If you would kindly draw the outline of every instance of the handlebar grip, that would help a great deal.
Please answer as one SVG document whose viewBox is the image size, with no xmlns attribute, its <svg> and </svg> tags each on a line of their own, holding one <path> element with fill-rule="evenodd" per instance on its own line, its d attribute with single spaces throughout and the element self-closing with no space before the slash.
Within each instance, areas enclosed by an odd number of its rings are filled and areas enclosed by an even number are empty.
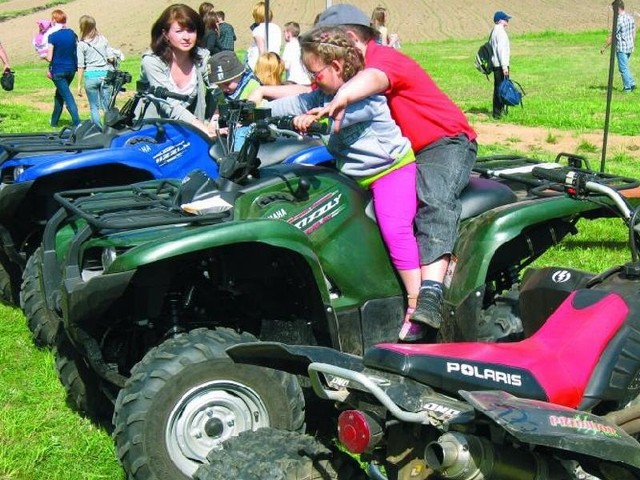
<svg viewBox="0 0 640 480">
<path fill-rule="evenodd" d="M 275 123 L 278 129 L 286 130 L 297 131 L 293 123 L 294 116 L 286 116 L 282 117 L 277 117 Z M 315 134 L 324 135 L 329 133 L 329 127 L 328 123 L 322 122 L 313 122 L 308 128 L 306 132 L 308 134 Z"/>
<path fill-rule="evenodd" d="M 557 183 L 563 184 L 567 183 L 567 172 L 563 170 L 552 168 L 535 167 L 532 169 L 532 173 L 535 177 Z"/>
<path fill-rule="evenodd" d="M 329 124 L 326 122 L 314 122 L 308 127 L 307 132 L 309 134 L 314 134 L 325 135 L 329 134 L 329 129 L 330 131 Z"/>
<path fill-rule="evenodd" d="M 165 99 L 169 98 L 181 101 L 187 101 L 191 98 L 187 95 L 175 93 L 171 91 L 164 87 L 158 86 L 149 88 L 149 93 L 157 97 Z"/>
</svg>

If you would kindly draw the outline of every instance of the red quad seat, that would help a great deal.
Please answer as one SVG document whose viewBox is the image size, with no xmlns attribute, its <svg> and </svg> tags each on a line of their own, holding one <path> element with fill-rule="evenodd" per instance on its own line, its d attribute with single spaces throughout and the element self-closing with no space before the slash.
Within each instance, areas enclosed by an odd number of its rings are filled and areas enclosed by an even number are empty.
<svg viewBox="0 0 640 480">
<path fill-rule="evenodd" d="M 364 357 L 364 364 L 368 367 L 390 371 L 455 394 L 459 390 L 503 390 L 520 397 L 538 399 L 573 408 L 578 407 L 595 366 L 604 350 L 623 324 L 630 310 L 618 294 L 591 290 L 578 290 L 569 296 L 534 335 L 522 341 L 513 343 L 484 343 L 478 342 L 439 344 L 379 344 L 368 350 Z"/>
</svg>

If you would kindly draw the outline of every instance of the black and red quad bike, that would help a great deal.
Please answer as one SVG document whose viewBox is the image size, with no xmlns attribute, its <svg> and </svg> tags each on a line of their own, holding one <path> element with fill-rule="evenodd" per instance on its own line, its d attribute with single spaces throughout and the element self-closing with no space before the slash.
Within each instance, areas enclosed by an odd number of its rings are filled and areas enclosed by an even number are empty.
<svg viewBox="0 0 640 480">
<path fill-rule="evenodd" d="M 233 346 L 227 352 L 236 362 L 256 364 L 308 376 L 314 391 L 328 408 L 314 412 L 328 423 L 334 422 L 343 450 L 306 435 L 268 431 L 245 432 L 224 445 L 224 450 L 211 457 L 211 465 L 201 466 L 196 477 L 202 480 L 216 478 L 222 466 L 240 475 L 249 470 L 259 472 L 283 467 L 282 478 L 362 478 L 342 465 L 350 465 L 348 452 L 369 463 L 369 476 L 392 479 L 446 479 L 469 480 L 494 479 L 531 479 L 612 480 L 640 479 L 640 402 L 640 263 L 638 256 L 640 208 L 635 208 L 621 193 L 585 173 L 544 170 L 535 173 L 565 184 L 565 194 L 579 202 L 598 202 L 615 210 L 628 226 L 632 260 L 584 280 L 526 339 L 508 343 L 468 342 L 429 344 L 407 344 L 385 343 L 372 346 L 362 357 L 345 354 L 325 347 L 295 346 L 266 342 Z M 575 274 L 572 269 L 544 269 L 551 285 Z M 294 446 L 286 453 L 273 445 L 285 441 Z M 524 298 L 540 309 L 545 309 L 539 298 Z M 258 458 L 250 465 L 239 460 L 255 454 Z M 307 472 L 295 477 L 285 473 L 286 469 Z M 530 305 L 523 312 L 537 310 Z"/>
</svg>

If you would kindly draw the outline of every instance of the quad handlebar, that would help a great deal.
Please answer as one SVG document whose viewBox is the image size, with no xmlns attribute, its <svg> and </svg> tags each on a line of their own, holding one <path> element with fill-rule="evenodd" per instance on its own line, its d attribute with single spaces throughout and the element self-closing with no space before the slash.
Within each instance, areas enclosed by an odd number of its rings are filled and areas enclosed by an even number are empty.
<svg viewBox="0 0 640 480">
<path fill-rule="evenodd" d="M 632 262 L 638 262 L 640 249 L 640 225 L 637 220 L 640 215 L 640 206 L 633 207 L 620 190 L 605 184 L 594 174 L 576 170 L 567 170 L 535 167 L 531 173 L 536 177 L 563 185 L 564 191 L 570 198 L 595 200 L 589 195 L 604 195 L 612 201 L 616 211 L 625 223 L 629 231 L 629 247 L 631 251 Z"/>
</svg>

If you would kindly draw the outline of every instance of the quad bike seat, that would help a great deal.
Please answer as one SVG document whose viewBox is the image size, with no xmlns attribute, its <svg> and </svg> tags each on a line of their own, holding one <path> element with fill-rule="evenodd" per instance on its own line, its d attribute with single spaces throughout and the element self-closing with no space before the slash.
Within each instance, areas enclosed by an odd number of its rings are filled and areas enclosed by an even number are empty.
<svg viewBox="0 0 640 480">
<path fill-rule="evenodd" d="M 459 390 L 502 390 L 519 397 L 547 401 L 576 409 L 580 404 L 588 384 L 604 351 L 621 328 L 629 314 L 629 307 L 617 293 L 583 289 L 572 293 L 548 319 L 544 325 L 532 336 L 520 342 L 508 343 L 484 343 L 478 342 L 439 344 L 379 344 L 368 350 L 363 359 L 364 366 L 396 373 L 456 395 Z"/>
<path fill-rule="evenodd" d="M 326 161 L 330 161 L 332 158 L 328 152 L 326 152 L 326 148 L 320 139 L 309 137 L 305 137 L 301 140 L 290 138 L 286 138 L 278 137 L 274 141 L 261 144 L 258 155 L 261 161 L 260 166 L 262 167 L 282 163 L 289 157 L 304 151 L 314 149 L 324 149 L 326 153 Z M 212 158 L 219 162 L 225 155 L 223 147 L 218 142 L 214 142 L 210 148 L 209 153 Z"/>
<path fill-rule="evenodd" d="M 517 198 L 516 194 L 507 186 L 497 181 L 474 176 L 472 176 L 469 182 L 462 192 L 460 198 L 462 208 L 460 220 L 471 218 L 497 207 L 515 202 Z M 367 216 L 376 221 L 374 208 L 372 199 L 367 203 L 366 210 Z"/>
<path fill-rule="evenodd" d="M 462 192 L 460 197 L 462 205 L 461 220 L 474 217 L 484 212 L 500 206 L 509 204 L 515 202 L 517 198 L 516 194 L 507 186 L 494 180 L 472 176 L 468 184 Z"/>
</svg>

